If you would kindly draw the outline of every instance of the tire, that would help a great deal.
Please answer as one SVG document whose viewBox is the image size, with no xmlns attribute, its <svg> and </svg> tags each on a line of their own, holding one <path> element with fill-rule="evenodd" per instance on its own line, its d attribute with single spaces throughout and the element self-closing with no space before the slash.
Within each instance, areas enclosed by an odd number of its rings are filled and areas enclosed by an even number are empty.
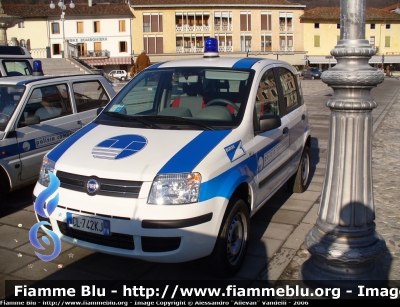
<svg viewBox="0 0 400 307">
<path fill-rule="evenodd" d="M 302 193 L 307 190 L 310 174 L 310 150 L 308 146 L 306 146 L 303 151 L 297 171 L 287 182 L 290 192 L 295 193 Z"/>
<path fill-rule="evenodd" d="M 316 78 L 313 76 L 310 78 L 313 80 Z"/>
<path fill-rule="evenodd" d="M 212 271 L 212 273 L 224 278 L 232 276 L 238 272 L 244 261 L 247 249 L 250 230 L 250 220 L 249 211 L 244 201 L 237 198 L 232 198 L 229 203 L 223 219 L 213 251 L 208 260 L 210 265 L 209 267 Z"/>
<path fill-rule="evenodd" d="M 10 188 L 9 182 L 7 177 L 4 173 L 0 172 L 0 208 L 4 206 L 6 204 L 7 196 L 8 193 Z"/>
</svg>

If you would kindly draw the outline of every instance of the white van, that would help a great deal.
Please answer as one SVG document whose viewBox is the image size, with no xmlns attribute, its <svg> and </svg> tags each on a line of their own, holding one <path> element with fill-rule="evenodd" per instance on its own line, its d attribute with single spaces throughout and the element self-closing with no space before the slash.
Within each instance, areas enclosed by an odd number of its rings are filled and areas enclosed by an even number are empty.
<svg viewBox="0 0 400 307">
<path fill-rule="evenodd" d="M 32 75 L 33 67 L 33 59 L 29 51 L 25 47 L 13 46 L 0 46 L 0 77 L 28 75 Z"/>
<path fill-rule="evenodd" d="M 214 272 L 226 277 L 235 274 L 243 264 L 250 233 L 250 219 L 286 182 L 292 192 L 305 192 L 309 181 L 311 136 L 308 121 L 308 112 L 304 103 L 298 74 L 292 65 L 281 61 L 257 58 L 218 57 L 218 52 L 210 52 L 202 58 L 159 63 L 146 68 L 121 89 L 96 119 L 51 150 L 44 158 L 38 182 L 34 190 L 35 209 L 40 225 L 51 225 L 53 235 L 70 244 L 110 254 L 157 262 L 182 262 L 208 256 Z M 218 50 L 217 41 L 213 50 Z"/>
</svg>

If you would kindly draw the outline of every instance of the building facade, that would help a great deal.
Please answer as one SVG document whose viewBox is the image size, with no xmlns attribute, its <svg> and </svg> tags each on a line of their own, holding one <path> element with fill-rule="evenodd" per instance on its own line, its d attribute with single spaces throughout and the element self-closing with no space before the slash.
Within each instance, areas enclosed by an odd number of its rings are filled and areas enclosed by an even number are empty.
<svg viewBox="0 0 400 307">
<path fill-rule="evenodd" d="M 8 38 L 24 39 L 34 57 L 62 58 L 65 47 L 62 42 L 67 41 L 77 47 L 79 58 L 97 68 L 103 68 L 106 72 L 115 69 L 129 70 L 132 60 L 144 49 L 149 54 L 151 63 L 202 56 L 204 41 L 209 37 L 217 38 L 220 52 L 224 57 L 244 56 L 275 59 L 286 61 L 293 65 L 300 66 L 307 64 L 325 69 L 337 62 L 330 54 L 340 38 L 340 7 L 321 7 L 305 11 L 305 6 L 283 0 L 248 0 L 244 3 L 240 0 L 191 0 L 189 4 L 186 0 L 131 0 L 127 3 L 107 4 L 75 4 L 75 8 L 71 9 L 67 0 L 64 12 L 57 6 L 52 10 L 49 5 L 3 5 L 6 14 L 25 18 L 23 22 L 7 30 Z M 384 9 L 366 8 L 366 38 L 377 52 L 369 62 L 378 68 L 390 63 L 395 64 L 400 63 L 400 36 L 396 35 L 400 30 L 400 15 L 396 13 L 394 6 Z M 34 53 L 41 51 L 41 56 Z"/>
<path fill-rule="evenodd" d="M 134 15 L 133 24 L 132 39 L 135 50 L 146 50 L 152 62 L 197 57 L 203 53 L 204 40 L 210 37 L 215 37 L 219 44 L 219 52 L 225 56 L 253 56 L 283 60 L 295 65 L 301 65 L 305 54 L 303 42 L 303 28 L 300 22 L 300 17 L 304 11 L 304 5 L 293 4 L 285 0 L 249 0 L 245 2 L 234 0 L 193 0 L 189 2 L 182 0 L 131 0 L 130 5 Z"/>
<path fill-rule="evenodd" d="M 75 8 L 70 8 L 67 2 L 65 11 L 56 5 L 52 10 L 49 5 L 3 5 L 5 12 L 10 15 L 23 17 L 25 21 L 7 30 L 7 38 L 15 37 L 19 42 L 23 39 L 31 51 L 34 58 L 46 57 L 57 58 L 62 58 L 65 49 L 64 41 L 76 46 L 78 52 L 77 56 L 88 64 L 109 71 L 116 69 L 124 69 L 128 71 L 132 63 L 133 52 L 132 43 L 132 24 L 133 14 L 128 4 L 98 4 L 90 6 L 86 4 L 75 4 Z"/>
<path fill-rule="evenodd" d="M 330 56 L 330 52 L 337 44 L 340 39 L 340 7 L 319 7 L 307 11 L 300 17 L 301 23 L 304 29 L 304 45 L 307 52 L 307 58 L 310 66 L 316 66 L 322 69 L 328 68 L 331 64 L 336 64 L 336 60 Z M 400 15 L 393 10 L 386 9 L 366 8 L 366 20 L 365 39 L 368 40 L 371 46 L 376 49 L 376 55 L 371 58 L 369 62 L 373 67 L 380 68 L 389 64 L 400 64 L 400 37 L 398 33 L 400 32 Z"/>
</svg>

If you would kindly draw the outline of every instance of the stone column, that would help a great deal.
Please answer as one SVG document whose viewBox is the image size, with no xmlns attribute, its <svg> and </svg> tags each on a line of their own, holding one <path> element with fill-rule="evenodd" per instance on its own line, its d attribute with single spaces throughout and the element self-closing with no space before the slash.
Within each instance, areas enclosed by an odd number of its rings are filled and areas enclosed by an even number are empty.
<svg viewBox="0 0 400 307">
<path fill-rule="evenodd" d="M 375 215 L 372 179 L 372 132 L 373 125 L 372 110 L 378 106 L 370 94 L 372 88 L 383 82 L 384 78 L 383 73 L 370 66 L 367 61 L 376 53 L 365 38 L 366 0 L 340 0 L 340 17 L 341 39 L 331 53 L 337 60 L 337 65 L 322 74 L 322 81 L 334 89 L 334 94 L 325 104 L 331 109 L 327 161 L 327 165 L 317 222 L 305 238 L 305 245 L 311 254 L 311 258 L 302 265 L 300 279 L 306 281 L 333 286 L 355 286 L 354 281 L 372 281 L 388 279 L 376 261 L 386 252 L 385 242 L 375 230 Z"/>
</svg>

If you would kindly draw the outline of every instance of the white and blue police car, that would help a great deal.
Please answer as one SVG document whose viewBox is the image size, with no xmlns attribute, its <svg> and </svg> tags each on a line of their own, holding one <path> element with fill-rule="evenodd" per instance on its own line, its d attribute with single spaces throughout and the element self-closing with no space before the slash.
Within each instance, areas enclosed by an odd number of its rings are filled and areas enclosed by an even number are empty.
<svg viewBox="0 0 400 307">
<path fill-rule="evenodd" d="M 47 76 L 43 74 L 40 61 L 34 61 L 34 69 L 32 75 L 12 76 L 0 79 L 0 206 L 4 203 L 8 192 L 16 190 L 24 186 L 37 182 L 44 155 L 57 144 L 94 119 L 97 115 L 97 109 L 106 105 L 116 93 L 108 81 L 103 76 L 93 75 Z"/>
<path fill-rule="evenodd" d="M 245 58 L 219 57 L 216 39 L 211 38 L 205 41 L 205 52 L 203 58 L 157 63 L 142 71 L 125 86 L 101 112 L 97 118 L 51 150 L 44 158 L 38 182 L 34 190 L 35 205 L 51 201 L 54 211 L 48 218 L 54 232 L 65 242 L 99 252 L 157 262 L 182 262 L 208 256 L 215 271 L 224 276 L 231 276 L 237 272 L 243 263 L 249 238 L 250 218 L 286 182 L 293 192 L 304 192 L 309 182 L 311 140 L 307 110 L 303 100 L 300 81 L 293 66 L 281 61 L 249 57 Z M 38 220 L 47 220 L 42 216 L 38 216 Z"/>
</svg>

